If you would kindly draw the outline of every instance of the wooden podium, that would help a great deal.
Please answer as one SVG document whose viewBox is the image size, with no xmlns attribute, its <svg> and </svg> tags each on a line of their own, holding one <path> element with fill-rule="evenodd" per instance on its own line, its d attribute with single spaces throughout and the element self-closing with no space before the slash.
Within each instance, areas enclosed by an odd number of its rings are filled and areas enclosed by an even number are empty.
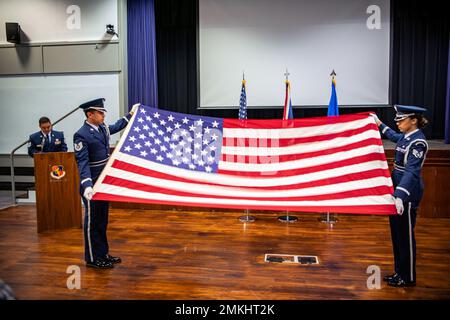
<svg viewBox="0 0 450 320">
<path fill-rule="evenodd" d="M 81 228 L 81 219 L 82 215 L 81 202 L 81 198 L 79 194 L 79 176 L 75 157 L 73 152 L 55 152 L 51 153 L 38 153 L 34 154 L 35 181 L 38 233 L 49 230 L 73 228 Z"/>
</svg>

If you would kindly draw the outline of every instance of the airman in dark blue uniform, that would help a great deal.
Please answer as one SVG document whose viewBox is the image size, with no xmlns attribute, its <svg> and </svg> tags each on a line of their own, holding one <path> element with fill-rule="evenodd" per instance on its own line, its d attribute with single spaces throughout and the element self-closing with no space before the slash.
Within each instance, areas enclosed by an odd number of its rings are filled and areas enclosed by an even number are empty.
<svg viewBox="0 0 450 320">
<path fill-rule="evenodd" d="M 113 264 L 121 262 L 120 258 L 109 255 L 109 248 L 107 238 L 107 233 L 109 202 L 105 201 L 95 201 L 91 200 L 93 196 L 93 186 L 100 175 L 108 160 L 110 155 L 109 139 L 111 134 L 114 134 L 125 128 L 128 122 L 131 117 L 131 113 L 120 119 L 115 124 L 107 126 L 103 123 L 106 110 L 103 105 L 105 99 L 101 98 L 84 103 L 79 107 L 84 110 L 87 119 L 83 125 L 74 135 L 74 148 L 80 179 L 80 189 L 85 209 L 84 229 L 85 251 L 85 259 L 87 266 L 99 268 L 112 268 Z"/>
<path fill-rule="evenodd" d="M 425 160 L 428 149 L 427 139 L 420 129 L 429 122 L 422 116 L 426 109 L 420 107 L 395 105 L 396 115 L 395 120 L 401 133 L 396 132 L 384 124 L 375 116 L 378 125 L 382 133 L 390 140 L 396 143 L 394 165 L 392 176 L 394 187 L 394 198 L 398 215 L 390 216 L 390 225 L 395 267 L 395 272 L 383 278 L 390 286 L 401 287 L 412 286 L 416 285 L 416 245 L 414 231 L 419 204 L 423 195 L 424 186 L 421 174 L 421 170 Z"/>
<path fill-rule="evenodd" d="M 45 117 L 41 117 L 39 120 L 39 126 L 41 130 L 29 136 L 28 153 L 33 158 L 34 153 L 43 152 L 45 153 L 50 152 L 67 152 L 67 145 L 66 145 L 63 132 L 52 130 L 52 125 L 49 118 Z"/>
</svg>

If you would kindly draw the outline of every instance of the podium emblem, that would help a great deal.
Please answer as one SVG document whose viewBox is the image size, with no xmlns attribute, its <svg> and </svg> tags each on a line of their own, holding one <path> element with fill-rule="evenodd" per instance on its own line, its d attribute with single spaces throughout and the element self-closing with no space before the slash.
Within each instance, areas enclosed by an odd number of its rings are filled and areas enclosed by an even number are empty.
<svg viewBox="0 0 450 320">
<path fill-rule="evenodd" d="M 52 167 L 51 165 L 51 170 L 50 174 L 51 178 L 58 179 L 58 180 L 64 177 L 66 173 L 64 170 L 64 167 L 61 165 L 53 165 Z"/>
</svg>

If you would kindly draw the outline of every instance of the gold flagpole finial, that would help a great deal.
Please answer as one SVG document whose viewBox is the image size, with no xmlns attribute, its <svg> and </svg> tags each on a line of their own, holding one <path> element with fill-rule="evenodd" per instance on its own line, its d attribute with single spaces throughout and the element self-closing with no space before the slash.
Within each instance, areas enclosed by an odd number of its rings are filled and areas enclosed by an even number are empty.
<svg viewBox="0 0 450 320">
<path fill-rule="evenodd" d="M 288 71 L 287 67 L 286 70 L 285 74 L 284 72 L 285 78 L 285 83 L 289 83 L 289 79 L 288 78 L 290 74 Z"/>
<path fill-rule="evenodd" d="M 332 81 L 336 86 L 335 76 L 337 76 L 337 75 L 334 69 L 333 69 L 330 75 L 332 77 Z"/>
</svg>

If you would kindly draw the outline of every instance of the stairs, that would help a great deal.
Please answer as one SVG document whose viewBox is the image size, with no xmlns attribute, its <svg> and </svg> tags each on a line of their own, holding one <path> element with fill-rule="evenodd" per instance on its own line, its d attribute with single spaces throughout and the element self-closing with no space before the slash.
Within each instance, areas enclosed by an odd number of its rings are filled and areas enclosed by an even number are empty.
<svg viewBox="0 0 450 320">
<path fill-rule="evenodd" d="M 15 171 L 15 186 L 17 203 L 28 204 L 35 204 L 34 181 L 34 162 L 32 158 L 25 154 L 19 154 L 15 156 L 14 164 L 15 166 L 14 173 Z M 0 154 L 0 209 L 12 205 L 11 193 L 10 158 L 10 154 Z"/>
<path fill-rule="evenodd" d="M 34 189 L 33 187 L 33 189 L 29 189 L 26 193 L 21 196 L 16 197 L 16 203 L 22 205 L 28 204 L 32 205 L 36 204 L 36 193 Z"/>
</svg>

